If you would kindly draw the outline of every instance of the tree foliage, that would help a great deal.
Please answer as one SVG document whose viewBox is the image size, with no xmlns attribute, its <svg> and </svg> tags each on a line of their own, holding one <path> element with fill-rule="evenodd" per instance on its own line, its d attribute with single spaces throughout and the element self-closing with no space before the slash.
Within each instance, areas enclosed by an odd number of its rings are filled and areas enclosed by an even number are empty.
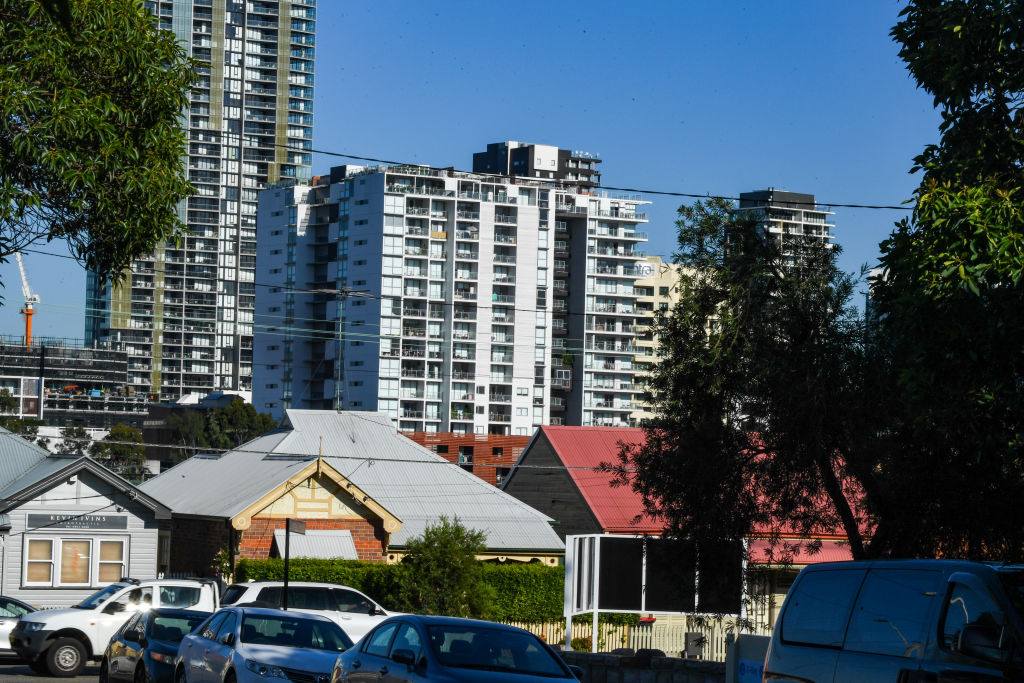
<svg viewBox="0 0 1024 683">
<path fill-rule="evenodd" d="M 62 428 L 60 432 L 61 441 L 56 447 L 54 452 L 58 454 L 87 454 L 93 442 L 86 429 L 80 426 L 69 425 Z"/>
<path fill-rule="evenodd" d="M 203 448 L 220 449 L 232 449 L 276 428 L 278 424 L 269 413 L 259 413 L 252 405 L 237 397 L 227 407 L 208 409 L 184 409 L 173 412 L 166 420 L 167 428 L 171 431 L 175 443 L 198 450 Z M 178 457 L 182 459 L 195 452 L 195 450 L 181 451 Z"/>
<path fill-rule="evenodd" d="M 482 564 L 476 557 L 486 550 L 483 533 L 466 528 L 457 518 L 452 520 L 442 517 L 440 523 L 427 526 L 422 536 L 409 542 L 403 564 L 409 568 L 408 581 L 409 601 L 415 611 L 430 614 L 465 617 L 487 617 L 492 610 L 495 596 L 493 587 L 485 581 Z"/>
<path fill-rule="evenodd" d="M 677 262 L 682 264 L 679 299 L 667 314 L 659 314 L 654 325 L 661 357 L 649 376 L 648 391 L 655 418 L 646 426 L 644 443 L 623 446 L 616 468 L 621 482 L 631 485 L 642 497 L 648 511 L 664 519 L 671 534 L 710 548 L 748 536 L 754 529 L 765 535 L 827 533 L 845 529 L 856 555 L 864 555 L 864 499 L 851 454 L 861 446 L 855 443 L 856 422 L 863 419 L 861 387 L 867 362 L 861 320 L 849 304 L 856 281 L 836 268 L 837 249 L 828 249 L 813 239 L 792 238 L 783 251 L 775 241 L 764 238 L 756 215 L 737 214 L 728 202 L 714 199 L 679 208 Z"/>
<path fill-rule="evenodd" d="M 108 434 L 104 439 L 94 442 L 89 450 L 89 455 L 113 471 L 132 481 L 141 481 L 144 473 L 145 458 L 142 433 L 138 429 L 120 423 L 113 426 Z"/>
<path fill-rule="evenodd" d="M 181 113 L 188 103 L 188 90 L 195 77 L 193 66 L 170 32 L 158 30 L 148 9 L 134 0 L 0 0 L 0 116 L 0 259 L 39 241 L 66 240 L 75 257 L 102 276 L 118 277 L 137 255 L 150 251 L 163 240 L 179 233 L 182 226 L 174 208 L 192 190 L 184 175 L 185 134 L 180 124 Z"/>
</svg>

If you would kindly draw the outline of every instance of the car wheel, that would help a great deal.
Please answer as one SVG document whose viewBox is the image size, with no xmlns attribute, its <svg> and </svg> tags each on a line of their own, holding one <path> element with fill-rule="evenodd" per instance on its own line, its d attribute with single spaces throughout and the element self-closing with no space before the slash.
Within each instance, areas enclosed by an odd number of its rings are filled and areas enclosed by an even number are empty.
<svg viewBox="0 0 1024 683">
<path fill-rule="evenodd" d="M 108 662 L 105 656 L 101 661 L 98 678 L 98 683 L 109 683 Z"/>
<path fill-rule="evenodd" d="M 187 678 L 184 668 L 185 667 L 181 667 L 176 670 L 174 679 L 174 683 L 188 683 Z"/>
<path fill-rule="evenodd" d="M 55 641 L 46 652 L 45 658 L 50 674 L 56 677 L 73 677 L 78 675 L 84 668 L 86 661 L 86 650 L 81 642 L 74 638 L 60 638 Z"/>
<path fill-rule="evenodd" d="M 233 671 L 229 671 L 225 678 L 224 683 L 236 683 L 237 679 L 236 675 Z"/>
<path fill-rule="evenodd" d="M 134 679 L 134 683 L 153 683 L 153 679 L 143 663 L 140 662 L 135 672 Z"/>
</svg>

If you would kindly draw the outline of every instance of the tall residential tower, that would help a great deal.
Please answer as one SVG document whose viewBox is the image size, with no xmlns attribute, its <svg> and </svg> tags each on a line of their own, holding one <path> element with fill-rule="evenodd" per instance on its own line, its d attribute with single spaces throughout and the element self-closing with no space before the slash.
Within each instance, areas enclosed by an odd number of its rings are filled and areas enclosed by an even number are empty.
<svg viewBox="0 0 1024 683">
<path fill-rule="evenodd" d="M 411 431 L 529 435 L 541 424 L 629 425 L 635 389 L 632 342 L 638 315 L 633 287 L 647 234 L 635 229 L 646 220 L 639 197 L 613 197 L 576 182 L 400 166 L 367 168 L 346 165 L 308 185 L 267 189 L 260 194 L 260 239 L 257 280 L 275 286 L 258 290 L 257 306 L 275 325 L 256 330 L 256 361 L 260 371 L 252 399 L 257 409 L 279 414 L 286 408 L 380 410 L 392 416 L 400 429 Z M 552 146 L 538 161 L 560 158 Z M 572 155 L 576 163 L 592 161 L 581 155 Z"/>
<path fill-rule="evenodd" d="M 316 0 L 148 0 L 144 3 L 165 29 L 172 30 L 198 62 L 199 80 L 192 92 L 189 109 L 181 119 L 188 132 L 187 172 L 198 193 L 181 204 L 178 211 L 190 230 L 180 244 L 169 241 L 134 262 L 130 277 L 114 289 L 91 275 L 88 280 L 89 299 L 85 333 L 87 341 L 119 340 L 125 343 L 131 360 L 129 382 L 136 390 L 172 399 L 189 392 L 219 389 L 250 390 L 252 381 L 255 281 L 257 191 L 265 185 L 285 178 L 308 181 L 311 166 Z"/>
</svg>

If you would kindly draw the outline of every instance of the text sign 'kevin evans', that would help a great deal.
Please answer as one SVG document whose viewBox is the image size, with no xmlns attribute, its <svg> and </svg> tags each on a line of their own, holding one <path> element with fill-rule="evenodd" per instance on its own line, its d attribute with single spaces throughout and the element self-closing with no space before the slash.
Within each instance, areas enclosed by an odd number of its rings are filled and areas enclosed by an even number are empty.
<svg viewBox="0 0 1024 683">
<path fill-rule="evenodd" d="M 27 514 L 27 526 L 29 531 L 45 528 L 96 530 L 127 530 L 127 516 L 121 515 L 82 515 L 60 514 Z"/>
</svg>

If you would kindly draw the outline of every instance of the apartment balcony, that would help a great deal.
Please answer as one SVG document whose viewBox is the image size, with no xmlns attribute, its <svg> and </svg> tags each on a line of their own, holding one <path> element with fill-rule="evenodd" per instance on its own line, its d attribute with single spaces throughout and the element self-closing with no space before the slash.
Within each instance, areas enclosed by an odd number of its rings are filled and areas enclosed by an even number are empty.
<svg viewBox="0 0 1024 683">
<path fill-rule="evenodd" d="M 494 242 L 501 244 L 516 244 L 517 239 L 515 235 L 501 234 L 494 234 Z"/>
<path fill-rule="evenodd" d="M 495 394 L 493 393 L 488 395 L 489 402 L 496 403 L 511 403 L 512 399 L 511 394 Z"/>
<path fill-rule="evenodd" d="M 637 259 L 646 257 L 646 252 L 631 249 L 604 247 L 588 246 L 588 254 L 600 255 L 617 258 L 622 258 Z"/>
<path fill-rule="evenodd" d="M 471 290 L 461 290 L 457 289 L 454 293 L 454 297 L 459 300 L 476 300 L 477 296 L 477 293 L 475 289 Z"/>
<path fill-rule="evenodd" d="M 479 221 L 480 219 L 480 213 L 472 211 L 464 211 L 460 210 L 456 212 L 456 218 L 461 219 Z"/>
<path fill-rule="evenodd" d="M 456 238 L 462 240 L 479 240 L 479 232 L 461 230 L 457 230 L 455 234 Z"/>
<path fill-rule="evenodd" d="M 406 317 L 420 317 L 425 318 L 427 315 L 427 310 L 423 308 L 410 307 L 402 309 L 402 315 Z"/>
<path fill-rule="evenodd" d="M 479 252 L 475 250 L 456 250 L 456 258 L 458 259 L 479 260 Z"/>
<path fill-rule="evenodd" d="M 493 262 L 501 264 L 516 264 L 516 256 L 512 255 L 498 254 L 493 257 Z"/>
</svg>

